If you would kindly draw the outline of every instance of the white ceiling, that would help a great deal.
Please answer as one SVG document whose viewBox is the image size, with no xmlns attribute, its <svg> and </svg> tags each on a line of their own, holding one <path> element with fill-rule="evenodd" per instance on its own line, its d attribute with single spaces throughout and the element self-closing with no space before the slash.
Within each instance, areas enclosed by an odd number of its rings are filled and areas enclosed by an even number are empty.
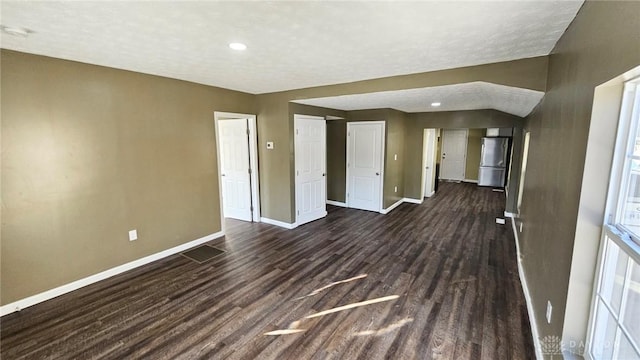
<svg viewBox="0 0 640 360">
<path fill-rule="evenodd" d="M 548 54 L 576 14 L 583 1 L 353 2 L 244 2 L 172 1 L 166 2 L 10 1 L 2 0 L 1 5 L 1 25 L 26 27 L 36 32 L 26 39 L 2 34 L 0 46 L 9 49 L 158 75 L 258 94 L 263 93 L 503 61 Z M 522 91 L 507 91 L 488 84 L 460 85 L 476 103 L 508 107 L 509 98 L 523 98 Z M 243 52 L 230 51 L 227 44 L 234 41 L 245 42 L 249 48 Z M 490 100 L 504 91 L 507 95 L 499 101 Z M 483 96 L 467 90 L 477 88 Z M 454 92 L 444 92 L 448 96 L 455 97 Z"/>
<path fill-rule="evenodd" d="M 293 102 L 342 110 L 351 110 L 389 108 L 411 113 L 416 112 L 489 109 L 494 109 L 522 117 L 528 115 L 544 96 L 543 92 L 482 82 L 467 83 L 424 88 L 349 95 L 299 100 Z M 434 102 L 440 102 L 442 106 L 436 107 L 430 106 Z"/>
</svg>

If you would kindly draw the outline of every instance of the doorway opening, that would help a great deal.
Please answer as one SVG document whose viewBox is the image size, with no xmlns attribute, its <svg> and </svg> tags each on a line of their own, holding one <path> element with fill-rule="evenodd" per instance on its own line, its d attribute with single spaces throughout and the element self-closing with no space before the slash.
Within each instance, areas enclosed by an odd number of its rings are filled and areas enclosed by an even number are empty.
<svg viewBox="0 0 640 360">
<path fill-rule="evenodd" d="M 221 220 L 221 228 L 224 232 L 224 218 L 233 218 L 246 221 L 260 222 L 259 184 L 257 150 L 257 132 L 256 115 L 224 112 L 214 112 L 214 119 L 216 139 L 220 202 Z"/>
<path fill-rule="evenodd" d="M 518 191 L 517 204 L 516 208 L 519 215 L 521 212 L 521 207 L 523 199 L 524 188 L 526 176 L 526 171 L 528 162 L 529 150 L 530 136 L 530 132 L 528 131 L 524 134 L 524 139 L 521 168 Z"/>
<path fill-rule="evenodd" d="M 434 195 L 437 188 L 438 175 L 436 170 L 437 156 L 437 150 L 438 140 L 440 129 L 424 129 L 423 136 L 423 151 L 422 184 L 422 191 L 423 197 L 430 197 Z"/>
</svg>

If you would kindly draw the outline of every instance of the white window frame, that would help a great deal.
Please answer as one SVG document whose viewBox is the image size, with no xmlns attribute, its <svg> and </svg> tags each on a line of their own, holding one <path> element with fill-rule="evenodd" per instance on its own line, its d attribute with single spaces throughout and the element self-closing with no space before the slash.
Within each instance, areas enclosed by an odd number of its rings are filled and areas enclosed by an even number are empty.
<svg viewBox="0 0 640 360">
<path fill-rule="evenodd" d="M 595 343 L 596 323 L 599 311 L 607 311 L 615 321 L 616 329 L 613 355 L 615 359 L 619 350 L 620 338 L 623 333 L 635 349 L 640 355 L 640 343 L 635 344 L 632 340 L 626 327 L 607 303 L 601 294 L 602 283 L 604 276 L 609 241 L 615 244 L 628 256 L 623 285 L 623 298 L 619 313 L 623 315 L 626 305 L 626 296 L 631 275 L 632 260 L 640 265 L 640 238 L 621 223 L 624 207 L 627 202 L 627 190 L 629 186 L 632 160 L 640 160 L 640 156 L 633 155 L 640 119 L 640 78 L 626 82 L 624 89 L 624 95 L 622 101 L 613 162 L 602 234 L 596 276 L 596 281 L 592 297 L 588 336 L 588 344 L 585 355 L 589 359 L 597 359 L 593 352 Z"/>
<path fill-rule="evenodd" d="M 628 201 L 624 198 L 630 184 L 631 161 L 634 160 L 640 161 L 640 156 L 634 154 L 634 147 L 637 140 L 638 124 L 640 117 L 640 81 L 633 81 L 625 84 L 625 93 L 623 100 L 621 111 L 621 120 L 626 120 L 626 124 L 620 124 L 621 130 L 626 132 L 623 134 L 618 134 L 618 139 L 623 139 L 619 135 L 627 135 L 627 140 L 624 144 L 624 149 L 615 155 L 621 159 L 614 159 L 614 166 L 618 165 L 618 178 L 611 183 L 619 186 L 616 192 L 609 194 L 613 196 L 618 196 L 617 203 L 609 218 L 609 224 L 618 228 L 620 232 L 625 233 L 637 244 L 640 244 L 640 237 L 621 223 L 624 210 L 624 206 Z"/>
</svg>

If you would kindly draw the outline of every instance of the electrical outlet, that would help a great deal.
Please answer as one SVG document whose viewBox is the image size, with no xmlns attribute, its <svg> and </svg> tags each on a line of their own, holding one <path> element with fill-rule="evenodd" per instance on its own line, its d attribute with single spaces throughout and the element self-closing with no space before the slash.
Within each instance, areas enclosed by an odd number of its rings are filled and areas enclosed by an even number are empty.
<svg viewBox="0 0 640 360">
<path fill-rule="evenodd" d="M 495 219 L 497 224 L 503 224 L 503 226 L 506 222 L 504 218 L 497 218 Z"/>
<path fill-rule="evenodd" d="M 546 319 L 549 324 L 551 324 L 552 308 L 552 306 L 549 300 L 547 303 L 546 315 Z"/>
<path fill-rule="evenodd" d="M 397 190 L 397 186 L 394 187 L 394 192 L 397 193 L 398 189 Z"/>
<path fill-rule="evenodd" d="M 129 231 L 129 241 L 134 241 L 138 239 L 137 230 L 135 229 Z"/>
</svg>

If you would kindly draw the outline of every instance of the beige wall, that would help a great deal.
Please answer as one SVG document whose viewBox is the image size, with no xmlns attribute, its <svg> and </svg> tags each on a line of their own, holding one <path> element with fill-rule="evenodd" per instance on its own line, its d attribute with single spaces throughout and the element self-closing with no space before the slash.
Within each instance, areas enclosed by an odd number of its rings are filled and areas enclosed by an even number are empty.
<svg viewBox="0 0 640 360">
<path fill-rule="evenodd" d="M 587 1 L 554 49 L 549 62 L 548 91 L 541 105 L 526 121 L 525 128 L 532 133 L 521 215 L 524 226 L 520 241 L 525 273 L 529 286 L 536 318 L 531 320 L 537 324 L 541 337 L 562 335 L 577 216 L 594 92 L 596 86 L 640 64 L 640 42 L 637 37 L 640 26 L 640 2 L 605 2 Z M 550 300 L 554 310 L 551 324 L 547 324 L 545 317 L 546 302 Z M 612 118 L 610 123 L 614 125 L 618 119 Z"/>
<path fill-rule="evenodd" d="M 405 171 L 404 167 L 405 149 L 404 139 L 405 137 L 405 120 L 406 114 L 399 111 L 390 109 L 388 112 L 388 118 L 386 124 L 385 163 L 384 184 L 383 195 L 384 193 L 383 207 L 387 208 L 395 203 L 404 197 L 404 175 Z M 410 156 L 417 156 L 421 157 L 422 149 L 420 148 L 416 154 L 406 154 Z"/>
<path fill-rule="evenodd" d="M 292 205 L 295 201 L 293 187 L 293 159 L 293 118 L 289 119 L 289 105 L 286 101 L 282 102 L 274 101 L 266 96 L 258 96 L 259 107 L 258 114 L 258 147 L 260 190 L 261 216 L 272 219 L 290 223 L 294 222 L 293 209 Z M 266 141 L 274 141 L 274 149 L 266 150 Z"/>
<path fill-rule="evenodd" d="M 258 95 L 258 119 L 259 141 L 275 141 L 277 147 L 273 150 L 265 151 L 264 146 L 260 146 L 259 154 L 261 170 L 260 175 L 262 216 L 289 223 L 294 223 L 293 150 L 293 109 L 301 105 L 289 102 L 300 99 L 416 88 L 480 81 L 484 81 L 507 86 L 513 86 L 542 91 L 546 88 L 547 57 L 537 57 L 506 62 L 446 70 L 377 79 Z M 343 112 L 327 109 L 315 115 L 329 115 L 340 116 Z M 451 118 L 454 123 L 459 123 L 459 119 Z"/>
<path fill-rule="evenodd" d="M 484 137 L 486 130 L 484 129 L 468 129 L 467 149 L 465 169 L 465 180 L 478 180 L 479 169 L 480 163 L 480 159 L 482 147 L 482 143 L 481 138 Z"/>
<path fill-rule="evenodd" d="M 213 111 L 256 113 L 255 96 L 181 81 L 50 58 L 1 50 L 2 185 L 1 303 L 6 304 L 213 233 L 221 230 Z M 129 243 L 127 231 L 138 229 L 139 240 Z"/>
<path fill-rule="evenodd" d="M 346 202 L 346 137 L 347 131 L 346 124 L 346 120 L 331 120 L 327 122 L 327 199 L 339 202 Z"/>
</svg>

